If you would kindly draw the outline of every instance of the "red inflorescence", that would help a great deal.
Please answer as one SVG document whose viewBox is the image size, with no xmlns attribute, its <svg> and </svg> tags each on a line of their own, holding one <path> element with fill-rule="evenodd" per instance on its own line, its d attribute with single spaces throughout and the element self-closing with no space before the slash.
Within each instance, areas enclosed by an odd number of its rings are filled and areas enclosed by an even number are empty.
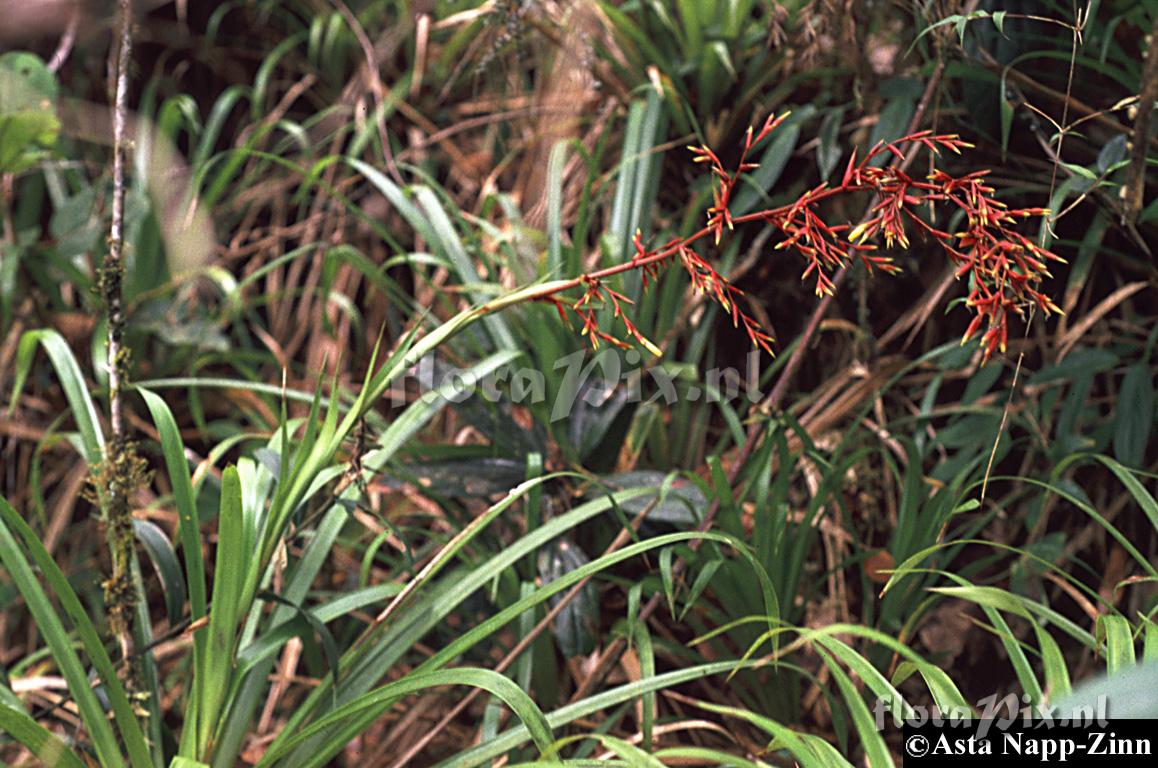
<svg viewBox="0 0 1158 768">
<path fill-rule="evenodd" d="M 627 344 L 599 328 L 594 307 L 610 305 L 625 325 L 626 334 L 657 355 L 660 351 L 644 337 L 623 310 L 631 300 L 604 285 L 606 278 L 631 270 L 640 270 L 645 288 L 665 264 L 676 258 L 689 275 L 693 289 L 712 297 L 731 317 L 735 326 L 743 325 L 753 344 L 771 352 L 772 338 L 739 306 L 743 293 L 717 272 L 692 246 L 710 234 L 718 245 L 726 228 L 757 221 L 776 228 L 784 237 L 774 248 L 795 250 L 807 259 L 802 279 L 814 276 L 817 296 L 833 292 L 832 273 L 848 265 L 855 255 L 870 271 L 875 268 L 891 274 L 901 270 L 870 241 L 881 234 L 888 248 L 909 246 L 908 223 L 937 243 L 958 267 L 957 277 L 969 276 L 970 291 L 966 304 L 976 314 L 961 343 L 968 341 L 986 324 L 981 340 L 985 360 L 996 350 L 1006 351 L 1009 312 L 1022 316 L 1026 307 L 1034 305 L 1047 314 L 1062 310 L 1038 288 L 1049 273 L 1046 262 L 1064 260 L 1013 229 L 1021 218 L 1048 216 L 1044 208 L 1011 209 L 993 197 L 994 189 L 984 183 L 988 170 L 956 177 L 936 168 L 924 180 L 914 179 L 894 164 L 878 168 L 873 162 L 884 154 L 904 162 L 905 152 L 923 149 L 936 156 L 945 148 L 957 154 L 973 146 L 954 135 L 923 131 L 874 146 L 858 163 L 855 150 L 838 186 L 820 185 L 805 192 L 791 204 L 734 217 L 728 208 L 741 175 L 756 168 L 748 154 L 789 115 L 769 116 L 758 133 L 748 128 L 735 171 L 727 170 L 716 153 L 706 146 L 690 147 L 696 161 L 709 164 L 714 180 L 712 206 L 707 210 L 707 226 L 687 238 L 672 240 L 653 250 L 646 247 L 638 231 L 634 240 L 635 253 L 631 261 L 582 276 L 574 285 L 585 287 L 582 296 L 570 305 L 548 296 L 565 318 L 568 308 L 583 322 L 582 331 L 596 346 L 600 339 L 621 347 Z M 839 194 L 870 192 L 878 198 L 861 224 L 827 224 L 817 209 L 820 203 Z M 923 205 L 933 216 L 938 206 L 953 206 L 965 213 L 967 226 L 955 234 L 938 229 L 918 214 Z"/>
</svg>

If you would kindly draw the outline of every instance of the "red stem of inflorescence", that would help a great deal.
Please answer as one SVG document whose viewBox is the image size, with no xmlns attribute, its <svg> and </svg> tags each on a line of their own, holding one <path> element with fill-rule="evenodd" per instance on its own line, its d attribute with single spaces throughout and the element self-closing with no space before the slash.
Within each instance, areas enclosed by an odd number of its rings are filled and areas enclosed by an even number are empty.
<svg viewBox="0 0 1158 768">
<path fill-rule="evenodd" d="M 956 177 L 936 168 L 923 180 L 913 178 L 892 164 L 878 167 L 873 162 L 885 155 L 904 161 L 906 145 L 938 156 L 943 148 L 960 155 L 960 149 L 973 147 L 955 135 L 920 131 L 891 142 L 880 142 L 857 163 L 855 150 L 837 187 L 824 183 L 807 191 L 791 204 L 737 216 L 730 214 L 729 203 L 742 175 L 758 167 L 748 159 L 751 150 L 764 139 L 789 115 L 769 116 L 757 134 L 749 127 L 735 171 L 727 170 L 715 152 L 706 146 L 690 147 L 696 162 L 708 163 L 715 181 L 707 225 L 688 237 L 675 239 L 649 250 L 636 232 L 633 259 L 557 283 L 530 297 L 554 304 L 565 322 L 570 312 L 582 322 L 582 331 L 596 347 L 601 340 L 623 348 L 628 343 L 599 328 L 597 310 L 608 305 L 624 324 L 624 332 L 657 356 L 661 351 L 638 330 L 624 309 L 632 300 L 607 286 L 606 279 L 638 269 L 646 286 L 666 263 L 677 259 L 690 276 L 693 289 L 711 296 L 731 316 L 734 326 L 742 325 L 753 343 L 771 353 L 772 338 L 739 306 L 743 293 L 717 272 L 692 246 L 710 234 L 718 246 L 725 229 L 757 221 L 777 228 L 784 237 L 774 249 L 796 249 L 808 262 L 801 279 L 815 276 L 817 296 L 833 292 L 834 285 L 829 275 L 856 257 L 871 271 L 900 272 L 891 257 L 879 255 L 872 239 L 882 233 L 887 247 L 909 247 L 906 222 L 938 244 L 958 268 L 957 276 L 970 278 L 970 291 L 966 304 L 976 314 L 961 343 L 968 341 L 986 324 L 981 340 L 985 360 L 996 350 L 1006 351 L 1009 312 L 1022 316 L 1026 307 L 1033 305 L 1048 313 L 1062 310 L 1037 288 L 1049 274 L 1047 262 L 1064 260 L 1011 228 L 1021 219 L 1049 214 L 1044 208 L 1011 209 L 993 197 L 994 189 L 983 182 L 988 170 Z M 828 225 L 817 210 L 818 204 L 834 196 L 869 191 L 878 197 L 867 219 L 859 224 Z M 938 204 L 954 206 L 966 214 L 967 227 L 956 233 L 945 232 L 919 216 L 918 210 L 926 205 L 932 213 Z M 576 300 L 564 299 L 561 294 L 582 287 L 584 293 Z"/>
</svg>

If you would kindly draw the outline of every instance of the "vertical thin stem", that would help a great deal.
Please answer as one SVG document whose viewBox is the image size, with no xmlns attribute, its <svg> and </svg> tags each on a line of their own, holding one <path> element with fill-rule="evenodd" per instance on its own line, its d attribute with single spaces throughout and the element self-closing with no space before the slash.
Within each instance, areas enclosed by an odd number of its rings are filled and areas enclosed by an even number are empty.
<svg viewBox="0 0 1158 768">
<path fill-rule="evenodd" d="M 127 380 L 128 354 L 123 345 L 124 317 L 122 290 L 124 270 L 125 234 L 124 228 L 126 183 L 128 70 L 131 53 L 132 0 L 119 0 L 118 36 L 110 56 L 110 76 L 113 101 L 113 187 L 110 232 L 107 251 L 101 267 L 100 286 L 107 315 L 107 358 L 109 389 L 110 440 L 100 478 L 102 502 L 110 551 L 111 573 L 104 585 L 110 626 L 119 641 L 123 662 L 131 658 L 133 649 L 131 619 L 136 596 L 131 575 L 133 548 L 132 512 L 130 498 L 138 473 L 136 460 L 125 431 L 123 390 Z"/>
<path fill-rule="evenodd" d="M 120 358 L 124 322 L 121 285 L 124 269 L 124 228 L 126 137 L 128 76 L 128 64 L 131 54 L 131 1 L 120 0 L 119 37 L 115 54 L 113 126 L 113 194 L 109 246 L 104 263 L 105 279 L 102 284 L 108 317 L 108 354 L 111 432 L 114 439 L 124 435 L 122 392 L 124 367 Z"/>
</svg>

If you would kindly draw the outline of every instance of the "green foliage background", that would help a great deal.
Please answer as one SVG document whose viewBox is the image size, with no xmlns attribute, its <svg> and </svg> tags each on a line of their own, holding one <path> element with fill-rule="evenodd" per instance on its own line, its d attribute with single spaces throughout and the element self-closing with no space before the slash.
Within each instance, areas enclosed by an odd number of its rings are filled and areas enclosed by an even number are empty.
<svg viewBox="0 0 1158 768">
<path fill-rule="evenodd" d="M 1158 714 L 1154 401 L 1156 178 L 1158 65 L 1146 42 L 1158 22 L 1156 2 L 697 2 L 303 2 L 243 0 L 217 4 L 159 3 L 135 17 L 125 295 L 132 369 L 131 428 L 151 471 L 134 492 L 136 648 L 126 663 L 109 632 L 101 584 L 107 563 L 99 510 L 83 489 L 108 455 L 106 321 L 96 288 L 108 231 L 111 178 L 106 70 L 112 20 L 93 9 L 0 55 L 0 390 L 0 760 L 13 765 L 239 766 L 566 764 L 893 765 L 898 732 L 876 728 L 874 702 L 967 711 L 989 694 L 1026 693 L 1035 706 L 1063 705 L 1105 692 L 1135 715 Z M 962 136 L 977 148 L 945 163 L 958 175 L 984 169 L 1008 205 L 1050 208 L 1038 240 L 1066 259 L 1046 287 L 1066 316 L 1016 325 L 1008 352 L 984 363 L 975 344 L 962 345 L 965 288 L 931 242 L 894 253 L 905 274 L 888 279 L 851 269 L 834 301 L 819 306 L 769 229 L 738 229 L 701 255 L 746 291 L 745 306 L 777 338 L 778 357 L 748 356 L 747 339 L 676 270 L 616 278 L 634 323 L 664 351 L 591 349 L 551 305 L 525 301 L 545 284 L 632 259 L 634 233 L 659 244 L 698 230 L 713 184 L 682 148 L 702 143 L 733 159 L 748 125 L 791 109 L 730 206 L 733 216 L 793 201 L 846 166 L 853 150 L 903 136 L 910 123 Z M 503 372 L 494 396 L 459 397 L 453 382 Z M 716 398 L 727 367 L 750 376 L 752 390 Z M 869 200 L 835 200 L 833 220 L 857 220 Z M 538 398 L 520 397 L 514 373 L 521 370 Z"/>
</svg>

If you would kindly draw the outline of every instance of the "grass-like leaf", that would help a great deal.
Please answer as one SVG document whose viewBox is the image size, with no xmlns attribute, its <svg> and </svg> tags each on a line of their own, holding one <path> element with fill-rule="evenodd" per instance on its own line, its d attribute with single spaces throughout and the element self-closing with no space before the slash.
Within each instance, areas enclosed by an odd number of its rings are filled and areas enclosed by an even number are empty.
<svg viewBox="0 0 1158 768">
<path fill-rule="evenodd" d="M 78 757 L 57 737 L 23 712 L 13 708 L 4 703 L 0 703 L 0 729 L 28 748 L 31 753 L 44 764 L 56 768 L 85 768 L 84 762 Z"/>
<path fill-rule="evenodd" d="M 4 499 L 0 497 L 0 558 L 24 599 L 75 699 L 97 754 L 105 766 L 124 765 L 120 746 L 74 647 L 71 638 L 54 606 L 34 575 L 32 563 L 40 570 L 72 624 L 89 659 L 105 688 L 118 732 L 125 745 L 131 768 L 147 768 L 152 765 L 152 758 L 130 702 L 96 630 L 64 574 L 52 559 L 36 534 Z M 23 552 L 12 532 L 19 536 L 32 561 Z"/>
</svg>

